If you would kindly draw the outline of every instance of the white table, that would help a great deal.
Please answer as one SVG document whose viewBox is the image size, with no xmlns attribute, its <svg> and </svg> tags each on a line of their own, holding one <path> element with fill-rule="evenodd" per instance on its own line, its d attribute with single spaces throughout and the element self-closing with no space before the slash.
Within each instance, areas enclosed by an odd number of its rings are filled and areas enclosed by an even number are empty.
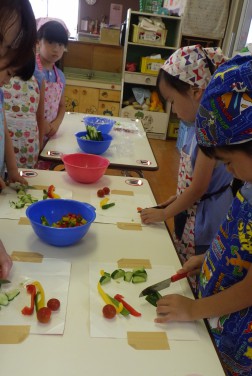
<svg viewBox="0 0 252 376">
<path fill-rule="evenodd" d="M 110 161 L 110 168 L 115 168 L 127 170 L 135 170 L 137 171 L 146 170 L 150 171 L 159 169 L 151 148 L 145 131 L 142 125 L 141 121 L 132 119 L 113 117 L 108 117 L 117 121 L 116 125 L 112 130 L 110 134 L 113 136 L 113 140 L 108 150 L 102 155 Z M 67 154 L 81 152 L 75 137 L 75 133 L 79 131 L 86 130 L 83 120 L 85 114 L 77 113 L 66 113 L 64 119 L 56 135 L 50 138 L 40 155 L 44 159 L 49 159 L 53 161 L 61 161 L 61 154 Z"/>
<path fill-rule="evenodd" d="M 113 374 L 125 376 L 142 374 L 146 376 L 152 376 L 156 374 L 176 376 L 225 376 L 224 372 L 208 332 L 203 321 L 197 322 L 197 327 L 200 337 L 199 341 L 170 341 L 170 350 L 136 350 L 129 346 L 126 339 L 98 338 L 91 338 L 89 332 L 89 262 L 115 262 L 122 258 L 136 258 L 149 259 L 153 265 L 173 265 L 177 270 L 180 265 L 175 251 L 165 226 L 143 227 L 141 231 L 127 231 L 118 229 L 115 225 L 109 224 L 93 223 L 88 233 L 82 242 L 71 247 L 61 248 L 52 247 L 41 242 L 36 236 L 29 225 L 19 225 L 17 220 L 0 220 L 1 230 L 1 238 L 9 253 L 16 251 L 38 252 L 49 258 L 68 259 L 72 262 L 65 330 L 64 335 L 29 335 L 25 341 L 17 345 L 1 345 L 1 375 L 37 376 L 52 375 L 68 376 L 99 375 L 109 376 Z M 143 184 L 139 186 L 129 186 L 125 181 L 129 178 L 114 176 L 105 176 L 96 184 L 84 185 L 73 182 L 65 172 L 45 171 L 36 171 L 38 175 L 28 179 L 30 184 L 48 185 L 53 184 L 57 187 L 63 187 L 72 191 L 74 199 L 85 201 L 89 197 L 90 189 L 106 186 L 113 188 L 138 192 L 147 193 L 154 199 L 147 181 L 142 179 Z M 193 297 L 187 281 L 179 281 L 187 297 Z"/>
</svg>

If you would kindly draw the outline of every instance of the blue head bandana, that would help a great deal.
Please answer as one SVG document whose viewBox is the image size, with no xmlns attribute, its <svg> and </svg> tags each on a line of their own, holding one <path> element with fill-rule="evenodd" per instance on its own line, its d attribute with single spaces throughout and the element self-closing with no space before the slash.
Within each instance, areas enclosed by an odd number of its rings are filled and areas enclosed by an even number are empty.
<svg viewBox="0 0 252 376">
<path fill-rule="evenodd" d="M 241 143 L 252 140 L 252 56 L 237 56 L 223 64 L 217 69 L 205 91 L 196 118 L 196 134 L 198 144 L 206 147 L 215 146 L 221 146 Z"/>
</svg>

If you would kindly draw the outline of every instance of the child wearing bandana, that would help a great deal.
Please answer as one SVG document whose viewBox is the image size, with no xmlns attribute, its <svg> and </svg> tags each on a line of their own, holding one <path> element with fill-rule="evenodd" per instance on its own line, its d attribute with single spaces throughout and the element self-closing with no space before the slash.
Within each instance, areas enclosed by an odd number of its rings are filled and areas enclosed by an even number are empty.
<svg viewBox="0 0 252 376">
<path fill-rule="evenodd" d="M 166 102 L 171 102 L 171 109 L 181 119 L 191 125 L 188 129 L 185 144 L 181 152 L 176 195 L 169 198 L 166 202 L 159 204 L 159 209 L 148 208 L 141 212 L 142 222 L 149 223 L 163 221 L 174 216 L 174 223 L 175 227 L 174 240 L 177 251 L 183 264 L 193 255 L 204 253 L 208 248 L 221 222 L 223 215 L 227 212 L 232 199 L 232 192 L 230 186 L 232 176 L 225 169 L 223 164 L 207 157 L 198 148 L 195 133 L 195 118 L 201 99 L 215 68 L 224 62 L 225 58 L 220 48 L 204 48 L 199 45 L 181 47 L 171 56 L 161 68 L 157 80 L 157 86 L 160 94 Z"/>
<path fill-rule="evenodd" d="M 179 272 L 186 271 L 191 275 L 199 272 L 199 299 L 194 300 L 178 295 L 167 295 L 158 301 L 156 322 L 160 323 L 170 321 L 190 321 L 207 318 L 227 375 L 232 376 L 251 376 L 252 372 L 252 230 L 252 56 L 237 56 L 219 67 L 206 89 L 197 114 L 196 123 L 196 135 L 198 144 L 202 152 L 206 155 L 217 160 L 223 161 L 228 171 L 238 178 L 246 182 L 238 192 L 209 249 L 205 255 L 191 257 Z"/>
</svg>

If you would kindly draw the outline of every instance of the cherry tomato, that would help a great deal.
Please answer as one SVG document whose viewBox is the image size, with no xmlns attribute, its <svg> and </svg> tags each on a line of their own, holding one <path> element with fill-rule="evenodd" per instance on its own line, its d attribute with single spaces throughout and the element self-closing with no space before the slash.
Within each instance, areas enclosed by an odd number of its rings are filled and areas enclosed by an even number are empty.
<svg viewBox="0 0 252 376">
<path fill-rule="evenodd" d="M 49 301 L 48 299 L 47 306 L 51 311 L 57 311 L 60 307 L 60 302 L 59 300 L 55 298 L 51 298 Z"/>
<path fill-rule="evenodd" d="M 114 318 L 116 315 L 116 310 L 114 306 L 110 304 L 108 304 L 104 306 L 102 311 L 105 318 L 110 319 Z"/>
<path fill-rule="evenodd" d="M 103 190 L 105 195 L 111 194 L 110 193 L 110 188 L 108 187 L 104 187 Z"/>
<path fill-rule="evenodd" d="M 37 318 L 40 323 L 48 323 L 50 319 L 51 315 L 51 309 L 50 309 L 47 307 L 43 307 L 39 309 L 37 313 Z"/>
<path fill-rule="evenodd" d="M 105 194 L 103 189 L 99 189 L 97 192 L 97 196 L 100 197 L 104 197 Z"/>
</svg>

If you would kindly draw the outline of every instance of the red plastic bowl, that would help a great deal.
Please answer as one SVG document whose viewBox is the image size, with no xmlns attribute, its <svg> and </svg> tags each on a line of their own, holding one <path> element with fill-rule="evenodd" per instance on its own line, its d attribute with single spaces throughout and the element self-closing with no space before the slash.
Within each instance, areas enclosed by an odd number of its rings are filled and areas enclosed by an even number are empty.
<svg viewBox="0 0 252 376">
<path fill-rule="evenodd" d="M 85 183 L 93 183 L 100 179 L 104 174 L 106 170 L 110 163 L 108 159 L 98 155 L 79 153 L 73 153 L 75 154 L 70 154 L 62 156 L 63 163 L 67 172 L 72 179 L 78 182 Z"/>
</svg>

